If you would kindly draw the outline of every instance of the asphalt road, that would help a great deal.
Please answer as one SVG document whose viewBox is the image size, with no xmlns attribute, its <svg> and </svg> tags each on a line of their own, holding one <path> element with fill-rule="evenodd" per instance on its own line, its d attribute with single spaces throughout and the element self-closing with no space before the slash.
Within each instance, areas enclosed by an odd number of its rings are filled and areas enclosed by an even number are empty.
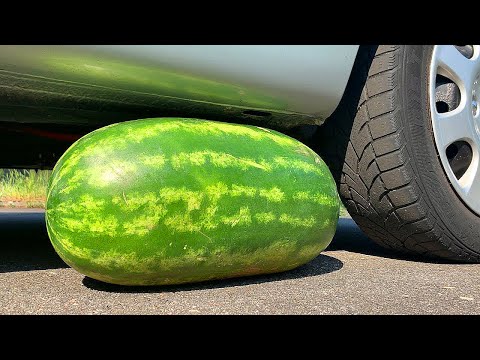
<svg viewBox="0 0 480 360">
<path fill-rule="evenodd" d="M 414 258 L 402 258 L 377 246 L 362 234 L 350 218 L 341 218 L 335 238 L 330 247 L 310 263 L 286 273 L 212 282 L 201 284 L 149 288 L 112 286 L 87 278 L 65 265 L 53 250 L 46 233 L 43 212 L 36 210 L 25 210 L 15 213 L 10 210 L 0 210 L 0 314 L 480 314 L 480 265 L 467 265 L 427 262 Z"/>
</svg>

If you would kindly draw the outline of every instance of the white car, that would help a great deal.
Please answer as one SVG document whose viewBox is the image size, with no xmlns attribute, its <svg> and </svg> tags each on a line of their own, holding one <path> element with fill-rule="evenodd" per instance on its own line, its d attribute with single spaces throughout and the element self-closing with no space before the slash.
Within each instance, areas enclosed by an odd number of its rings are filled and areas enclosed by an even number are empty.
<svg viewBox="0 0 480 360">
<path fill-rule="evenodd" d="M 303 141 L 321 155 L 332 171 L 342 200 L 355 221 L 370 238 L 382 245 L 402 252 L 466 262 L 480 262 L 480 170 L 479 159 L 480 137 L 480 45 L 471 45 L 297 46 L 0 46 L 0 140 L 5 150 L 0 157 L 0 167 L 51 168 L 69 145 L 81 136 L 106 124 L 140 118 L 168 116 L 191 117 L 259 125 L 282 131 Z"/>
</svg>

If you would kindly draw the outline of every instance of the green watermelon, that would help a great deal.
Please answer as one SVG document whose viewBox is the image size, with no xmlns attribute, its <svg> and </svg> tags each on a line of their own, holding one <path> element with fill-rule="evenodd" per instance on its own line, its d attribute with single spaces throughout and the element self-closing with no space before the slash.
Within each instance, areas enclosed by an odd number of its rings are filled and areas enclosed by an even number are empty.
<svg viewBox="0 0 480 360">
<path fill-rule="evenodd" d="M 71 146 L 56 164 L 49 183 L 46 210 L 46 222 L 49 236 L 56 251 L 67 264 L 87 276 L 104 282 L 126 285 L 151 285 L 176 284 L 283 271 L 297 267 L 315 258 L 331 241 L 335 232 L 339 214 L 339 199 L 333 177 L 320 157 L 301 142 L 277 132 L 259 127 L 193 119 L 158 118 L 131 121 L 110 125 L 87 134 Z"/>
</svg>

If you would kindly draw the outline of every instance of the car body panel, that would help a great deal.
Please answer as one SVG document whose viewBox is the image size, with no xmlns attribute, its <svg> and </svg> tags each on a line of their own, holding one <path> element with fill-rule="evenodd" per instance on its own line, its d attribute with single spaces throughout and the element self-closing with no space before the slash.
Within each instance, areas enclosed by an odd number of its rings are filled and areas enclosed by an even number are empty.
<svg viewBox="0 0 480 360">
<path fill-rule="evenodd" d="M 2 84 L 0 94 L 0 121 L 10 120 L 24 122 L 94 123 L 104 112 L 105 119 L 100 120 L 101 124 L 112 122 L 110 113 L 125 120 L 121 113 L 128 113 L 128 117 L 163 116 L 162 112 L 191 116 L 212 114 L 216 119 L 233 117 L 252 116 L 260 123 L 271 124 L 275 127 L 289 127 L 301 124 L 319 124 L 333 112 L 343 93 L 358 49 L 358 45 L 315 45 L 311 46 L 289 45 L 234 45 L 156 45 L 152 46 L 136 45 L 96 46 L 1 46 L 0 51 L 0 79 Z"/>
<path fill-rule="evenodd" d="M 0 46 L 0 143 L 9 151 L 0 156 L 0 167 L 39 168 L 52 168 L 59 157 L 76 139 L 95 129 L 112 123 L 143 118 L 166 117 L 187 117 L 256 125 L 274 129 L 288 133 L 307 125 L 319 125 L 334 111 L 342 96 L 358 50 L 358 45 L 314 45 L 310 46 L 288 45 L 152 45 L 47 45 Z"/>
<path fill-rule="evenodd" d="M 123 58 L 142 61 L 148 60 L 162 68 L 169 68 L 240 88 L 236 97 L 226 99 L 230 105 L 239 105 L 258 106 L 268 110 L 286 111 L 316 115 L 326 118 L 332 113 L 344 91 L 359 45 L 184 45 L 161 45 L 103 46 L 85 46 L 84 48 Z M 259 103 L 249 103 L 247 95 L 250 91 L 258 94 Z M 270 98 L 262 100 L 262 96 Z M 242 89 L 245 100 L 241 95 Z"/>
</svg>

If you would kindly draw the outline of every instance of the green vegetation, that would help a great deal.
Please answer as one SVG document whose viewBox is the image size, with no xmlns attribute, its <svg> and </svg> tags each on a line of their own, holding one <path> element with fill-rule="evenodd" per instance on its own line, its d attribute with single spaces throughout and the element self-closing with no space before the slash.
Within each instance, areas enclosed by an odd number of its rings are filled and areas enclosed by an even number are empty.
<svg viewBox="0 0 480 360">
<path fill-rule="evenodd" d="M 350 215 L 342 203 L 340 203 L 340 217 L 350 217 Z"/>
<path fill-rule="evenodd" d="M 41 170 L 37 171 L 33 170 L 14 170 L 0 169 L 0 206 L 15 207 L 36 207 L 45 208 L 46 192 L 48 181 L 51 171 L 45 170 Z"/>
<path fill-rule="evenodd" d="M 0 207 L 4 206 L 11 207 L 32 207 L 45 208 L 47 182 L 52 171 L 48 170 L 40 170 L 36 172 L 33 170 L 14 170 L 0 169 Z M 343 217 L 351 217 L 350 216 L 345 208 L 341 203 L 340 212 L 340 216 Z"/>
</svg>

